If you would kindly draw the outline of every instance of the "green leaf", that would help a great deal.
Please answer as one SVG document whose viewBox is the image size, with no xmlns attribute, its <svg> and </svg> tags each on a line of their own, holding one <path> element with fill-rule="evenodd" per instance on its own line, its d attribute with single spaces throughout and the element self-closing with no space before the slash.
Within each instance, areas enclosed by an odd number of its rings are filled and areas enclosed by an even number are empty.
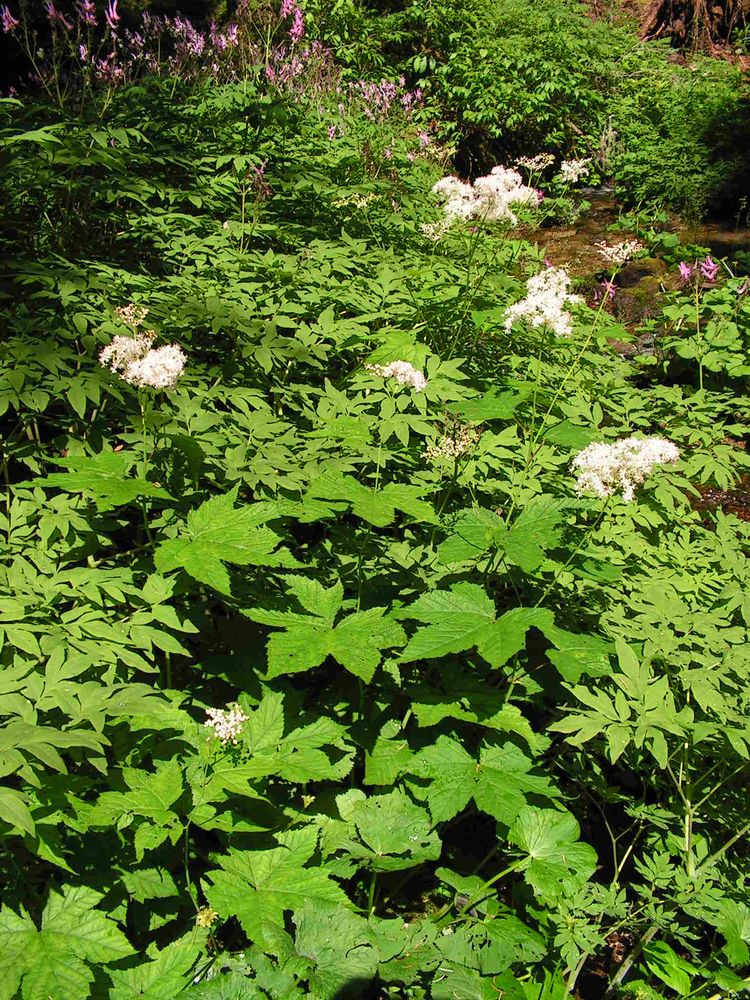
<svg viewBox="0 0 750 1000">
<path fill-rule="evenodd" d="M 370 867 L 378 871 L 395 871 L 411 867 L 423 861 L 436 859 L 440 855 L 441 843 L 437 833 L 433 830 L 429 815 L 403 792 L 395 790 L 387 794 L 371 797 L 357 802 L 352 806 L 351 814 L 358 834 L 367 850 L 359 853 L 352 848 L 353 854 L 367 860 Z"/>
<path fill-rule="evenodd" d="M 221 870 L 210 871 L 206 877 L 205 893 L 210 904 L 225 920 L 235 915 L 250 938 L 262 943 L 264 939 L 264 925 L 266 921 L 283 926 L 285 912 L 300 909 L 306 901 L 350 906 L 347 896 L 321 866 L 306 867 L 316 850 L 318 833 L 314 827 L 309 826 L 288 835 L 284 844 L 270 850 L 232 851 L 220 859 Z"/>
<path fill-rule="evenodd" d="M 195 579 L 224 594 L 231 593 L 231 583 L 225 564 L 267 566 L 279 565 L 283 562 L 282 555 L 274 551 L 282 539 L 263 523 L 275 515 L 273 506 L 266 504 L 247 505 L 236 509 L 237 488 L 226 494 L 211 498 L 188 514 L 186 529 L 180 537 L 166 540 L 159 545 L 155 553 L 155 565 L 162 574 L 181 568 Z"/>
<path fill-rule="evenodd" d="M 109 970 L 114 986 L 108 994 L 109 1000 L 162 1000 L 166 997 L 177 997 L 192 980 L 192 972 L 203 949 L 203 943 L 192 930 L 189 934 L 158 951 L 152 946 L 149 950 L 150 960 L 131 968 L 120 970 Z"/>
<path fill-rule="evenodd" d="M 506 532 L 496 534 L 496 542 L 510 561 L 514 563 L 526 573 L 532 573 L 543 563 L 545 550 L 551 548 L 559 542 L 562 531 L 561 525 L 564 509 L 568 501 L 544 495 L 532 499 L 524 508 Z"/>
<path fill-rule="evenodd" d="M 322 906 L 319 902 L 306 901 L 293 917 L 296 928 L 295 943 L 297 953 L 310 961 L 309 983 L 312 995 L 320 1000 L 334 1000 L 346 986 L 364 988 L 374 977 L 378 962 L 378 954 L 370 942 L 370 931 L 367 921 L 341 906 L 333 908 Z"/>
<path fill-rule="evenodd" d="M 411 773 L 430 780 L 425 795 L 434 823 L 447 821 L 464 809 L 473 797 L 478 808 L 507 825 L 512 824 L 532 794 L 548 800 L 556 798 L 560 795 L 550 783 L 548 778 L 531 773 L 533 764 L 514 744 L 509 743 L 502 747 L 484 747 L 477 762 L 459 743 L 445 736 L 440 736 L 434 745 L 415 755 Z"/>
<path fill-rule="evenodd" d="M 51 892 L 42 915 L 42 925 L 39 931 L 26 913 L 19 915 L 5 906 L 0 911 L 0 997 L 9 1000 L 17 996 L 17 988 L 23 977 L 23 1000 L 68 1000 L 89 995 L 89 986 L 94 977 L 89 965 L 108 964 L 133 954 L 133 949 L 115 923 L 95 907 L 102 898 L 102 894 L 83 886 L 63 888 L 62 895 Z"/>
<path fill-rule="evenodd" d="M 560 899 L 575 892 L 588 880 L 596 868 L 597 857 L 593 848 L 578 840 L 580 829 L 575 819 L 570 813 L 527 806 L 521 810 L 508 835 L 509 841 L 519 847 L 526 855 L 523 865 L 526 880 L 543 903 L 553 905 Z"/>
<path fill-rule="evenodd" d="M 0 786 L 0 817 L 9 825 L 33 836 L 35 832 L 35 824 L 31 813 L 22 794 L 16 790 Z"/>
<path fill-rule="evenodd" d="M 93 494 L 100 511 L 131 503 L 142 496 L 171 499 L 170 494 L 150 481 L 129 476 L 129 472 L 138 459 L 132 452 L 117 452 L 103 452 L 91 457 L 80 456 L 54 459 L 57 464 L 70 467 L 75 471 L 60 473 L 51 473 L 35 480 L 18 483 L 18 487 L 55 487 L 68 492 L 84 492 Z"/>
<path fill-rule="evenodd" d="M 126 792 L 103 792 L 87 816 L 90 826 L 103 826 L 114 825 L 124 816 L 132 814 L 150 819 L 159 824 L 171 824 L 176 818 L 172 806 L 180 798 L 183 789 L 181 765 L 176 759 L 157 762 L 155 773 L 133 768 L 123 768 L 122 775 L 130 790 Z"/>
</svg>

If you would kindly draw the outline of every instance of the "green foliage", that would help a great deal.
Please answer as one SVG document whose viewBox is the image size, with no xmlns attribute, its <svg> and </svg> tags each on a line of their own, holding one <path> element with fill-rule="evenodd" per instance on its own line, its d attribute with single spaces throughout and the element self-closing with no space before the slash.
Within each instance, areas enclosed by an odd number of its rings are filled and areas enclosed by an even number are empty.
<svg viewBox="0 0 750 1000">
<path fill-rule="evenodd" d="M 285 93 L 252 76 L 235 84 L 196 86 L 150 78 L 68 114 L 34 101 L 2 104 L 5 271 L 0 286 L 0 429 L 7 498 L 0 512 L 0 832 L 4 838 L 0 997 L 343 999 L 347 997 L 563 999 L 589 970 L 645 997 L 745 990 L 750 952 L 747 781 L 750 764 L 748 523 L 725 510 L 693 509 L 699 486 L 733 491 L 745 473 L 747 296 L 740 278 L 696 286 L 668 301 L 653 354 L 626 361 L 609 346 L 621 333 L 604 310 L 577 303 L 570 338 L 504 318 L 542 262 L 539 247 L 496 223 L 456 224 L 435 242 L 420 227 L 438 218 L 430 192 L 443 151 L 419 139 L 424 122 L 399 110 L 372 117 L 310 83 Z M 503 18 L 513 44 L 486 43 L 499 73 L 493 109 L 517 107 L 510 132 L 567 144 L 557 114 L 593 129 L 602 110 L 596 77 L 605 49 L 588 50 L 588 21 L 544 3 L 523 27 L 517 3 L 444 24 L 441 11 L 419 10 L 425 25 L 462 51 L 454 66 L 424 50 L 412 68 L 433 77 L 429 101 L 460 86 L 450 74 L 480 75 L 474 47 L 491 18 Z M 579 495 L 570 462 L 583 447 L 634 435 L 667 437 L 681 448 L 680 463 L 658 466 L 629 500 Z M 120 309 L 131 303 L 149 310 L 139 327 L 184 351 L 187 366 L 170 390 L 139 387 L 99 363 L 100 349 L 135 330 Z M 382 372 L 399 360 L 424 373 L 422 390 Z M 551 61 L 569 59 L 572 73 L 539 94 Z M 406 44 L 411 8 L 391 44 Z M 473 123 L 489 128 L 490 102 Z"/>
</svg>

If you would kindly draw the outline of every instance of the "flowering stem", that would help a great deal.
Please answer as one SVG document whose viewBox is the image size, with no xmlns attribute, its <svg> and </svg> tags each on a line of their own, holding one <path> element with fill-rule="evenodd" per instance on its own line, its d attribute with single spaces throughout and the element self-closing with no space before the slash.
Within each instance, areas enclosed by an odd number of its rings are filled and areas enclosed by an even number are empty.
<svg viewBox="0 0 750 1000">
<path fill-rule="evenodd" d="M 147 410 L 145 394 L 139 392 L 139 401 L 141 416 L 142 440 L 142 479 L 147 480 L 148 464 L 147 435 L 147 421 L 146 416 Z M 140 503 L 143 519 L 144 527 L 148 541 L 152 543 L 152 538 L 148 522 L 148 512 L 146 498 L 140 497 Z"/>
</svg>

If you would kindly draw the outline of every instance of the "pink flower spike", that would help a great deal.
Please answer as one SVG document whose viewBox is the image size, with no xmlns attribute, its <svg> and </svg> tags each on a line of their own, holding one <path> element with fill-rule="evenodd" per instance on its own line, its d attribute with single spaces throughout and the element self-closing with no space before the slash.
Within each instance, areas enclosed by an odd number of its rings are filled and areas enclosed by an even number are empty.
<svg viewBox="0 0 750 1000">
<path fill-rule="evenodd" d="M 3 5 L 0 9 L 0 17 L 2 24 L 2 31 L 6 34 L 12 33 L 19 25 L 21 22 L 12 15 L 7 5 Z"/>
<path fill-rule="evenodd" d="M 105 19 L 107 24 L 112 31 L 116 31 L 120 18 L 120 16 L 117 11 L 117 0 L 109 0 L 105 13 Z"/>
<path fill-rule="evenodd" d="M 283 19 L 291 15 L 295 8 L 294 0 L 282 0 L 280 11 L 280 17 Z"/>
<path fill-rule="evenodd" d="M 714 282 L 717 277 L 719 269 L 719 265 L 708 255 L 700 265 L 700 271 L 703 277 L 709 282 Z"/>
<path fill-rule="evenodd" d="M 72 30 L 72 24 L 66 20 L 64 16 L 55 6 L 52 0 L 49 0 L 45 5 L 45 9 L 47 16 L 50 21 L 57 21 L 68 31 Z"/>
<path fill-rule="evenodd" d="M 327 131 L 329 141 L 330 140 L 334 140 L 336 137 L 336 125 L 330 125 Z"/>
<path fill-rule="evenodd" d="M 77 8 L 80 21 L 85 25 L 93 27 L 97 25 L 96 10 L 92 0 L 82 0 L 77 4 Z"/>
<path fill-rule="evenodd" d="M 289 36 L 293 43 L 299 42 L 304 35 L 305 31 L 304 21 L 302 13 L 299 7 L 294 9 L 294 20 L 291 28 L 289 32 Z"/>
<path fill-rule="evenodd" d="M 680 261 L 678 267 L 680 278 L 683 283 L 687 283 L 691 279 L 693 272 L 693 268 L 689 265 L 687 265 L 684 261 Z"/>
</svg>

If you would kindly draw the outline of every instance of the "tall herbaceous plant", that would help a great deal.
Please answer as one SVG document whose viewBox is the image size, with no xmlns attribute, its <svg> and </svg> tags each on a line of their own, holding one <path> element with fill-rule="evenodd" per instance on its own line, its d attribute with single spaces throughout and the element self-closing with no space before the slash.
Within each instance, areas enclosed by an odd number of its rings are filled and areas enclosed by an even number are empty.
<svg viewBox="0 0 750 1000">
<path fill-rule="evenodd" d="M 3 834 L 0 997 L 43 998 L 498 998 L 740 996 L 750 975 L 748 887 L 748 528 L 743 516 L 750 309 L 747 280 L 691 250 L 670 262 L 673 289 L 648 353 L 617 351 L 627 333 L 611 314 L 629 269 L 654 250 L 648 233 L 590 248 L 600 270 L 597 297 L 541 250 L 550 199 L 575 199 L 599 168 L 592 149 L 538 150 L 467 176 L 453 176 L 430 99 L 415 77 L 387 71 L 356 78 L 315 36 L 303 5 L 240 4 L 230 21 L 197 26 L 184 18 L 86 1 L 70 6 L 2 7 L 2 28 L 27 54 L 31 79 L 0 101 L 2 212 L 0 431 L 5 498 L 0 509 L 0 830 Z"/>
</svg>

